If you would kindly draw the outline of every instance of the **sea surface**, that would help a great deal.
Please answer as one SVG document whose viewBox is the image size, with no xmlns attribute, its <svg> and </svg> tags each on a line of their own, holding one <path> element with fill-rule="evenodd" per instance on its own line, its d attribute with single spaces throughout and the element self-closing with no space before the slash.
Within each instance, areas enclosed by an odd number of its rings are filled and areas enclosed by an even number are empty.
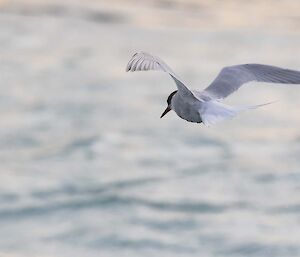
<svg viewBox="0 0 300 257">
<path fill-rule="evenodd" d="M 224 257 L 295 257 L 300 256 L 300 86 L 260 84 L 251 83 L 226 100 L 230 104 L 257 104 L 278 100 L 275 104 L 245 113 L 234 119 L 210 128 L 185 122 L 171 112 L 162 119 L 158 119 L 166 106 L 167 96 L 176 89 L 173 81 L 165 74 L 157 72 L 125 73 L 126 64 L 135 51 L 144 50 L 161 57 L 194 89 L 204 89 L 224 65 L 253 62 L 264 63 L 300 70 L 300 20 L 296 13 L 297 1 L 277 1 L 273 10 L 268 4 L 257 5 L 263 11 L 234 15 L 235 10 L 248 10 L 243 0 L 227 9 L 217 9 L 219 1 L 208 1 L 198 6 L 197 1 L 173 1 L 109 1 L 25 1 L 0 1 L 0 253 L 0 257 L 86 257 L 179 257 L 183 256 Z M 214 6 L 219 14 L 214 16 Z"/>
</svg>

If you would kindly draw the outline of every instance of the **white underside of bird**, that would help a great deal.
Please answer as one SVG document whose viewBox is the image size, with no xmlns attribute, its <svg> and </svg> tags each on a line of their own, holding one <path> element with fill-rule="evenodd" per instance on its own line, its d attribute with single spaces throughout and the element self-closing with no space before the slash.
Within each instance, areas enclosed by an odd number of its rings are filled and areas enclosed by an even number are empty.
<svg viewBox="0 0 300 257">
<path fill-rule="evenodd" d="M 223 68 L 213 82 L 205 89 L 201 91 L 190 90 L 183 81 L 171 69 L 166 63 L 159 58 L 145 52 L 140 52 L 133 55 L 127 66 L 126 71 L 136 71 L 159 70 L 167 73 L 172 77 L 176 84 L 177 90 L 171 93 L 167 100 L 168 105 L 161 118 L 171 110 L 174 110 L 179 117 L 190 122 L 202 123 L 207 126 L 212 125 L 235 116 L 239 113 L 246 110 L 252 109 L 269 104 L 269 103 L 257 105 L 243 106 L 231 106 L 223 103 L 222 100 L 240 88 L 242 85 L 252 81 L 287 84 L 300 84 L 300 72 L 295 70 L 285 69 L 273 66 L 260 64 L 244 64 L 231 66 Z"/>
</svg>

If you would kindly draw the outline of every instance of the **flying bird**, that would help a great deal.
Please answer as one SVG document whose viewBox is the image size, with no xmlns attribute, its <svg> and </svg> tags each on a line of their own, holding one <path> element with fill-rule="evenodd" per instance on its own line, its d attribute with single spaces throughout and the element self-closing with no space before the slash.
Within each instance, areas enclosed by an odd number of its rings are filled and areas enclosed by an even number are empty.
<svg viewBox="0 0 300 257">
<path fill-rule="evenodd" d="M 178 116 L 183 119 L 190 122 L 202 123 L 207 126 L 215 124 L 223 120 L 231 118 L 243 111 L 266 105 L 271 103 L 248 106 L 231 106 L 223 103 L 222 100 L 237 90 L 243 85 L 251 81 L 286 84 L 300 84 L 300 72 L 295 70 L 285 69 L 273 66 L 260 64 L 244 64 L 224 67 L 210 85 L 202 91 L 190 90 L 186 84 L 173 71 L 164 61 L 157 57 L 145 52 L 134 53 L 126 68 L 126 71 L 141 71 L 156 70 L 168 73 L 175 82 L 177 89 L 168 96 L 167 101 L 167 107 L 161 116 L 161 118 L 167 114 L 171 110 L 175 111 Z"/>
</svg>

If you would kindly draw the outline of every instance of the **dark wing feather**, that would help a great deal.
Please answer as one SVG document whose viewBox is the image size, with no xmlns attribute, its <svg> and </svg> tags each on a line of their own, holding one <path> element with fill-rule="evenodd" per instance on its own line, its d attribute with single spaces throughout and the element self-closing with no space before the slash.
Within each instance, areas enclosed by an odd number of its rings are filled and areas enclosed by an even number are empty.
<svg viewBox="0 0 300 257">
<path fill-rule="evenodd" d="M 166 63 L 159 58 L 145 52 L 140 52 L 135 54 L 134 54 L 131 59 L 128 63 L 126 69 L 126 71 L 140 71 L 157 70 L 165 72 L 169 74 L 175 82 L 178 89 L 178 93 L 182 95 L 183 96 L 189 96 L 196 97 L 188 88 L 182 81 L 172 70 Z"/>
</svg>

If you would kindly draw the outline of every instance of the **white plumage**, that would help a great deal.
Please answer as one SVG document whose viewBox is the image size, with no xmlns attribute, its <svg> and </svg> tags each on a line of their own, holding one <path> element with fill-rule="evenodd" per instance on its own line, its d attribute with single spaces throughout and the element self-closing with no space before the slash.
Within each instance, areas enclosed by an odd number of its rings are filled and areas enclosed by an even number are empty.
<svg viewBox="0 0 300 257">
<path fill-rule="evenodd" d="M 203 123 L 208 126 L 215 124 L 223 120 L 234 117 L 240 112 L 245 110 L 252 109 L 265 105 L 241 106 L 236 107 L 227 105 L 220 101 L 240 88 L 244 84 L 252 81 L 287 84 L 300 84 L 300 71 L 285 69 L 273 66 L 258 64 L 245 64 L 232 66 L 223 68 L 216 78 L 207 88 L 202 91 L 193 91 L 188 88 L 181 78 L 178 77 L 166 63 L 159 58 L 145 52 L 141 52 L 133 55 L 127 66 L 126 71 L 136 71 L 159 70 L 168 73 L 175 82 L 178 90 L 169 95 L 167 108 L 161 117 L 165 115 L 170 110 L 174 110 L 179 117 L 191 122 Z"/>
</svg>

